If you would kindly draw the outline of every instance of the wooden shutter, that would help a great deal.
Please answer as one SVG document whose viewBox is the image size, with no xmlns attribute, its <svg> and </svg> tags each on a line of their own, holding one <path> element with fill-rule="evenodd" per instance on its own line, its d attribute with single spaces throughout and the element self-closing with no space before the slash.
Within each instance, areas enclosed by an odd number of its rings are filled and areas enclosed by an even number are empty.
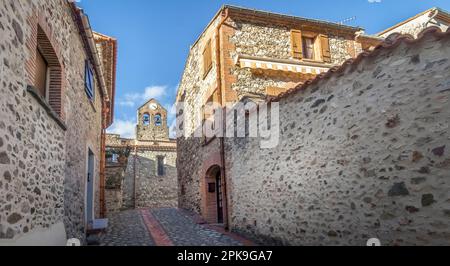
<svg viewBox="0 0 450 266">
<path fill-rule="evenodd" d="M 37 48 L 36 51 L 36 66 L 35 83 L 35 87 L 39 93 L 42 97 L 46 98 L 47 85 L 47 81 L 48 65 L 44 57 L 41 52 Z"/>
<path fill-rule="evenodd" d="M 212 54 L 211 41 L 210 39 L 207 43 L 205 48 L 203 52 L 203 75 L 205 78 L 207 74 L 208 74 L 212 67 Z"/>
<path fill-rule="evenodd" d="M 327 63 L 331 63 L 331 54 L 330 49 L 329 40 L 328 36 L 324 35 L 320 35 L 319 37 L 320 39 L 322 54 L 323 61 Z"/>
<path fill-rule="evenodd" d="M 301 59 L 303 58 L 302 39 L 302 35 L 301 31 L 297 30 L 291 30 L 291 41 L 292 55 L 294 59 Z"/>
<path fill-rule="evenodd" d="M 217 104 L 221 104 L 220 93 L 219 94 L 219 89 L 216 89 L 213 94 L 213 102 Z"/>
</svg>

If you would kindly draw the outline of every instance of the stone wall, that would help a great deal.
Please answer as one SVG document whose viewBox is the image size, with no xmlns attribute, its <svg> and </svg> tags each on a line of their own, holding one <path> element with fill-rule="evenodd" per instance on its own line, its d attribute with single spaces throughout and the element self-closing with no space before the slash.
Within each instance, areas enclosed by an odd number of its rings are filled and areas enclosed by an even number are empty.
<svg viewBox="0 0 450 266">
<path fill-rule="evenodd" d="M 59 0 L 37 1 L 39 0 L 19 1 L 6 0 L 0 2 L 0 113 L 0 238 L 16 239 L 30 232 L 49 229 L 52 225 L 65 221 L 67 236 L 84 239 L 85 221 L 85 213 L 84 208 L 85 200 L 86 160 L 88 147 L 92 149 L 95 155 L 96 175 L 96 211 L 98 215 L 98 169 L 100 154 L 101 110 L 101 94 L 97 87 L 95 101 L 91 103 L 84 90 L 84 71 L 86 55 L 80 35 L 67 2 Z M 31 60 L 32 54 L 27 47 L 34 39 L 32 30 L 38 22 L 44 28 L 64 67 L 63 77 L 62 118 L 64 126 L 51 117 L 45 106 L 38 101 L 27 89 L 28 85 L 26 64 Z"/>
<path fill-rule="evenodd" d="M 178 138 L 178 149 L 177 168 L 178 172 L 179 198 L 179 207 L 205 216 L 206 214 L 206 202 L 203 200 L 206 192 L 206 173 L 210 167 L 216 165 L 221 166 L 220 147 L 220 143 L 219 139 L 215 139 L 207 145 L 204 145 L 204 140 L 201 138 L 188 137 L 190 138 Z"/>
<path fill-rule="evenodd" d="M 123 163 L 108 163 L 105 170 L 106 179 L 105 196 L 106 211 L 109 214 L 121 211 L 123 207 L 123 186 L 126 167 L 126 163 L 122 164 Z"/>
<path fill-rule="evenodd" d="M 233 25 L 234 32 L 230 37 L 230 41 L 235 47 L 230 52 L 233 59 L 239 55 L 252 56 L 273 59 L 293 60 L 291 49 L 291 28 L 286 26 L 279 26 L 275 24 L 264 24 L 252 22 L 251 20 L 238 20 L 228 23 Z M 304 77 L 297 75 L 283 75 L 283 73 L 256 73 L 247 68 L 242 68 L 237 65 L 230 66 L 232 73 L 237 77 L 236 82 L 230 86 L 237 94 L 239 99 L 249 94 L 265 95 L 267 87 L 273 87 L 286 88 L 294 86 L 300 82 L 304 81 Z M 339 35 L 325 31 L 323 33 L 329 35 L 331 57 L 333 65 L 339 65 L 348 59 L 353 58 L 362 51 L 361 45 L 354 41 L 354 36 L 344 35 Z"/>
<path fill-rule="evenodd" d="M 183 100 L 185 104 L 184 112 L 190 116 L 184 121 L 183 129 L 187 135 L 192 135 L 198 126 L 198 121 L 196 120 L 202 116 L 201 106 L 217 87 L 216 77 L 217 79 L 216 52 L 216 44 L 214 40 L 217 37 L 213 26 L 219 24 L 219 17 L 205 32 L 199 39 L 195 45 L 191 47 L 179 88 L 179 93 L 181 94 L 185 93 L 185 96 Z M 209 40 L 211 40 L 212 48 L 212 55 L 213 65 L 206 77 L 203 77 L 202 61 L 202 56 L 203 50 Z"/>
<path fill-rule="evenodd" d="M 106 210 L 108 215 L 114 213 L 119 212 L 122 210 L 123 206 L 123 191 L 120 189 L 107 189 L 105 190 L 105 194 Z"/>
<path fill-rule="evenodd" d="M 122 192 L 122 200 L 123 208 L 126 209 L 134 209 L 135 207 L 135 178 L 134 165 L 133 154 L 129 157 L 125 172 L 124 177 Z"/>
<path fill-rule="evenodd" d="M 106 134 L 106 141 L 107 145 L 122 145 L 122 141 L 123 141 L 120 135 L 114 134 Z"/>
<path fill-rule="evenodd" d="M 415 38 L 417 38 L 419 33 L 423 31 L 426 28 L 433 26 L 439 27 L 442 31 L 446 31 L 449 27 L 449 23 L 433 18 L 432 20 L 430 17 L 430 12 L 422 15 L 404 24 L 390 30 L 380 35 L 380 37 L 386 38 L 391 34 L 395 33 L 412 35 Z"/>
<path fill-rule="evenodd" d="M 145 150 L 140 150 L 136 153 L 132 153 L 129 158 L 128 166 L 126 176 L 126 180 L 129 184 L 127 190 L 126 197 L 134 196 L 133 194 L 135 189 L 135 195 L 134 208 L 143 208 L 148 207 L 152 208 L 171 207 L 177 207 L 178 203 L 178 190 L 176 164 L 176 152 L 155 151 Z M 165 156 L 164 176 L 157 176 L 157 156 Z M 133 199 L 128 198 L 124 201 L 129 202 L 126 206 L 129 206 Z M 131 189 L 131 184 L 136 187 Z M 128 180 L 130 179 L 134 179 L 134 181 Z"/>
<path fill-rule="evenodd" d="M 221 18 L 219 16 L 205 31 L 191 48 L 189 54 L 179 89 L 180 95 L 184 95 L 182 100 L 184 104 L 182 113 L 186 115 L 183 120 L 179 133 L 183 131 L 186 138 L 182 137 L 177 139 L 177 153 L 178 203 L 179 207 L 197 213 L 202 214 L 204 209 L 202 205 L 201 185 L 203 180 L 201 170 L 207 159 L 215 156 L 210 155 L 219 150 L 218 142 L 214 141 L 206 147 L 202 147 L 204 143 L 202 138 L 194 138 L 194 132 L 198 129 L 202 114 L 202 107 L 208 98 L 217 88 L 216 41 L 215 43 L 216 35 L 215 28 L 220 22 Z M 202 74 L 202 52 L 208 40 L 211 40 L 212 46 L 212 56 L 213 66 L 205 78 Z"/>
<path fill-rule="evenodd" d="M 221 16 L 217 17 L 208 27 L 191 48 L 179 88 L 178 101 L 184 103 L 178 115 L 179 129 L 179 134 L 183 133 L 183 137 L 177 139 L 178 155 L 177 163 L 179 190 L 179 207 L 204 215 L 206 214 L 205 189 L 205 175 L 207 170 L 214 165 L 221 166 L 220 149 L 220 141 L 215 140 L 205 145 L 205 141 L 201 138 L 194 137 L 194 131 L 201 129 L 202 107 L 216 89 L 222 90 L 223 98 L 228 102 L 234 102 L 248 95 L 258 95 L 264 98 L 267 87 L 286 87 L 293 86 L 306 79 L 295 74 L 277 73 L 257 73 L 247 68 L 237 66 L 235 60 L 238 55 L 255 56 L 273 59 L 291 60 L 291 28 L 281 23 L 261 23 L 253 21 L 251 17 L 246 19 L 231 15 L 222 26 L 220 33 L 221 73 L 222 87 L 217 89 L 216 40 L 216 29 L 222 18 Z M 340 35 L 329 31 L 332 60 L 334 64 L 339 64 L 361 51 L 361 45 L 356 43 L 351 36 Z M 205 78 L 202 74 L 202 53 L 205 45 L 210 39 L 212 43 L 212 51 L 213 68 Z"/>
<path fill-rule="evenodd" d="M 336 75 L 282 98 L 280 102 L 280 143 L 275 149 L 259 149 L 259 139 L 226 139 L 227 176 L 230 188 L 231 228 L 263 243 L 291 245 L 365 245 L 369 238 L 378 237 L 384 245 L 449 245 L 450 197 L 450 137 L 449 133 L 450 115 L 450 39 L 448 33 L 443 40 L 430 35 L 415 44 L 402 43 L 396 48 L 382 50 L 379 55 L 364 60 L 354 68 L 348 67 L 344 75 Z"/>
</svg>

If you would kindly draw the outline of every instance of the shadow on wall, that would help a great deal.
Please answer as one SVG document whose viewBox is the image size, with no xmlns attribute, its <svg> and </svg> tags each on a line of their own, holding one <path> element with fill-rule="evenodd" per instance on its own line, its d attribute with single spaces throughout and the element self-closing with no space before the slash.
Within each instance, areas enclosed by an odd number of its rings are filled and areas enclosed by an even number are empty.
<svg viewBox="0 0 450 266">
<path fill-rule="evenodd" d="M 164 163 L 163 169 L 160 169 L 160 173 L 158 175 L 158 160 L 153 160 L 143 156 L 138 155 L 138 156 L 131 155 L 129 159 L 123 187 L 123 194 L 124 208 L 149 208 L 178 207 L 178 191 L 177 172 L 176 167 Z"/>
</svg>

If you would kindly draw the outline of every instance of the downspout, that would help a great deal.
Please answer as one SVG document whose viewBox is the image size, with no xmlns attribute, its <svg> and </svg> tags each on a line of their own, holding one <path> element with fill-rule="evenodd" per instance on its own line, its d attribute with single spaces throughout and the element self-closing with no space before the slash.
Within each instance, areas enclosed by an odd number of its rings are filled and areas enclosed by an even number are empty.
<svg viewBox="0 0 450 266">
<path fill-rule="evenodd" d="M 106 147 L 106 112 L 109 112 L 110 100 L 106 87 L 106 84 L 103 72 L 101 67 L 100 58 L 95 43 L 92 29 L 89 22 L 88 17 L 84 14 L 82 10 L 77 7 L 75 3 L 69 1 L 69 4 L 81 34 L 84 40 L 88 54 L 94 62 L 95 72 L 96 72 L 102 94 L 102 121 L 100 151 L 100 216 L 104 217 L 106 213 L 105 194 L 105 185 Z"/>
<path fill-rule="evenodd" d="M 221 46 L 220 31 L 222 26 L 229 17 L 228 9 L 226 7 L 224 10 L 225 14 L 216 29 L 216 60 L 217 86 L 220 90 L 221 96 L 221 103 L 223 111 L 223 133 L 225 133 L 226 115 L 226 108 L 224 108 L 225 100 L 225 93 L 222 87 L 221 66 L 221 60 L 220 51 L 221 53 L 220 44 Z M 224 191 L 225 205 L 226 214 L 225 212 L 226 219 L 224 221 L 224 225 L 225 229 L 229 230 L 229 219 L 228 198 L 227 183 L 225 163 L 226 163 L 225 158 L 225 140 L 224 142 L 225 134 L 220 140 L 220 150 L 222 169 L 221 174 L 222 172 L 222 187 Z"/>
<path fill-rule="evenodd" d="M 136 179 L 137 174 L 136 172 L 137 162 L 136 164 L 137 156 L 137 143 L 135 143 L 134 149 L 134 153 L 133 170 L 133 201 L 134 209 L 136 209 L 136 196 L 137 198 Z"/>
<path fill-rule="evenodd" d="M 102 120 L 101 143 L 101 147 L 100 170 L 100 216 L 101 218 L 105 218 L 107 214 L 106 211 L 105 190 L 106 186 L 106 128 L 106 120 L 108 109 L 109 108 L 105 107 L 105 103 L 103 101 L 102 104 Z"/>
<path fill-rule="evenodd" d="M 430 26 L 428 25 L 432 22 L 433 18 L 434 20 L 439 13 L 439 10 L 437 9 L 435 9 L 431 12 L 434 12 L 430 17 L 426 24 L 425 25 L 426 28 Z"/>
<path fill-rule="evenodd" d="M 89 47 L 94 61 L 94 65 L 96 70 L 103 96 L 102 103 L 102 121 L 101 138 L 101 142 L 100 175 L 100 215 L 103 219 L 105 216 L 105 184 L 105 162 L 106 142 L 105 138 L 106 120 L 105 112 L 107 109 L 106 104 L 109 100 L 108 94 L 106 89 L 106 85 L 102 69 L 100 63 L 98 52 L 96 48 L 92 31 L 87 16 L 82 15 L 82 21 L 85 32 L 87 36 Z"/>
</svg>

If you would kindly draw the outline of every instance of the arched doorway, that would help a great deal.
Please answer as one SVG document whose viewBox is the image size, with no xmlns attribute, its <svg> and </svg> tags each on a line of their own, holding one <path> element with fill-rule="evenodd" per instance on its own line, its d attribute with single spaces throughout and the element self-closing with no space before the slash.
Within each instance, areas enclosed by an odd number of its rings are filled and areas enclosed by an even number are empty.
<svg viewBox="0 0 450 266">
<path fill-rule="evenodd" d="M 221 170 L 218 165 L 213 166 L 207 171 L 206 176 L 206 220 L 210 223 L 224 224 L 224 202 L 225 198 L 222 179 Z"/>
</svg>

